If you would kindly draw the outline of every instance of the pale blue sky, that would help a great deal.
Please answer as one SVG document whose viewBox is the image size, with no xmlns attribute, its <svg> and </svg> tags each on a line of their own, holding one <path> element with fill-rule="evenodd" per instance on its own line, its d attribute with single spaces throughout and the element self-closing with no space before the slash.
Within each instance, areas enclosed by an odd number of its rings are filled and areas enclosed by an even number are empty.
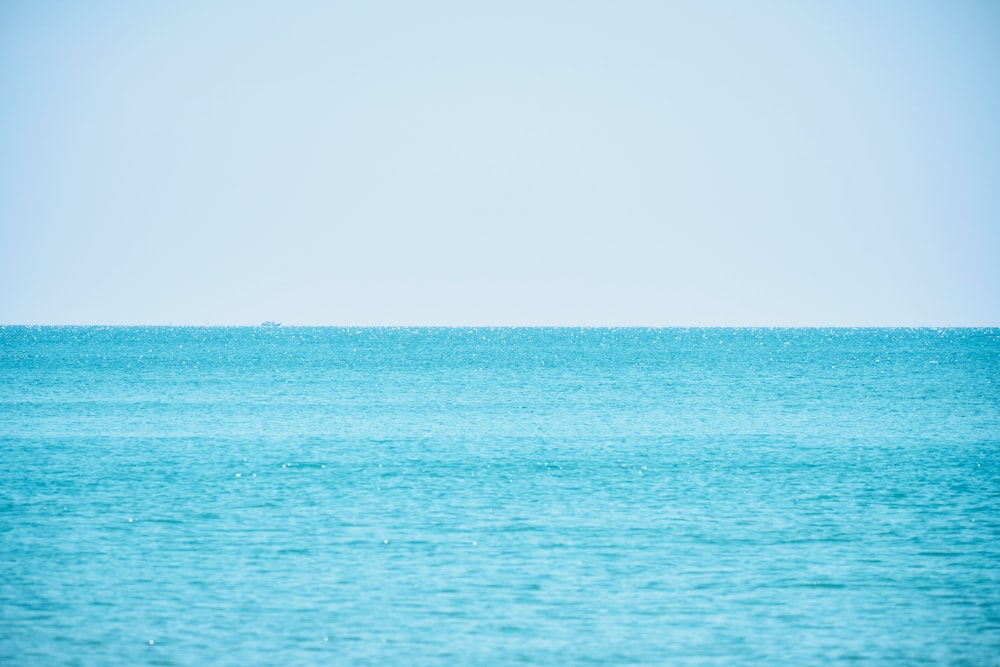
<svg viewBox="0 0 1000 667">
<path fill-rule="evenodd" d="M 1000 2 L 883 2 L 62 2 L 0 1 L 0 323 L 258 323 L 373 325 L 1000 325 Z"/>
</svg>

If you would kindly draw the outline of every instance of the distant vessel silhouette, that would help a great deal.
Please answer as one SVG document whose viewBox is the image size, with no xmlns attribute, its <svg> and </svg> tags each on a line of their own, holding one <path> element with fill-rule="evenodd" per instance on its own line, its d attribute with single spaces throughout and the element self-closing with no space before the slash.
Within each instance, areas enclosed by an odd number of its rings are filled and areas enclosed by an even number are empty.
<svg viewBox="0 0 1000 667">
<path fill-rule="evenodd" d="M 263 321 L 260 326 L 267 328 L 280 327 L 282 323 L 277 321 Z"/>
</svg>

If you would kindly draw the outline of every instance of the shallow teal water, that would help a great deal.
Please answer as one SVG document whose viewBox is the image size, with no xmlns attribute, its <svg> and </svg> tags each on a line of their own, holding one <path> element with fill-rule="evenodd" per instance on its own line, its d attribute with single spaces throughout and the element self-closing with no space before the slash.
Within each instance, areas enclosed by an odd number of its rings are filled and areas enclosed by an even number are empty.
<svg viewBox="0 0 1000 667">
<path fill-rule="evenodd" d="M 0 327 L 0 665 L 458 664 L 1000 664 L 1000 331 L 990 330 L 24 328 Z"/>
</svg>

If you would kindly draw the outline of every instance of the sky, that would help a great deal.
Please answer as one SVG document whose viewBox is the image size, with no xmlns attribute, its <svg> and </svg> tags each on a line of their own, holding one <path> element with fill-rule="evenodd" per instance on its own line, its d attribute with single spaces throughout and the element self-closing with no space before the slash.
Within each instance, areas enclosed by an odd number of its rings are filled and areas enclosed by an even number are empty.
<svg viewBox="0 0 1000 667">
<path fill-rule="evenodd" d="M 637 2 L 544 1 L 285 2 L 0 0 L 0 324 L 231 324 L 517 326 L 998 326 L 1000 312 L 1000 3 L 991 1 Z"/>
</svg>

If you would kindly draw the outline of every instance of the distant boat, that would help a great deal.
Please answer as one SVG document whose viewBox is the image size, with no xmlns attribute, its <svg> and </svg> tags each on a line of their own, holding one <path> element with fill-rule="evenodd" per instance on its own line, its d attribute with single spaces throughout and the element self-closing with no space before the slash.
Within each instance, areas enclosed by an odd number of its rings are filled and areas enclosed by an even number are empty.
<svg viewBox="0 0 1000 667">
<path fill-rule="evenodd" d="M 280 327 L 282 323 L 275 321 L 263 321 L 260 326 L 266 328 L 271 328 Z"/>
</svg>

